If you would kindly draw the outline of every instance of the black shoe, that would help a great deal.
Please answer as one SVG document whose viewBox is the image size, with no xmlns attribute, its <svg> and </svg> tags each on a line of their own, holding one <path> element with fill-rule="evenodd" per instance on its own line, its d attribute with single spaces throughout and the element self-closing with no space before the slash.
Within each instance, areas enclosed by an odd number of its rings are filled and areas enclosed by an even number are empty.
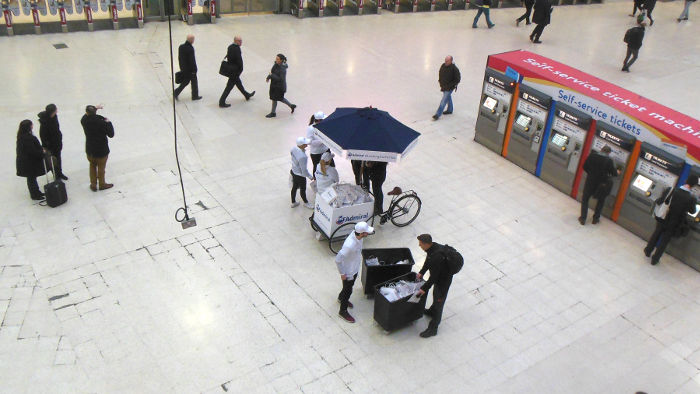
<svg viewBox="0 0 700 394">
<path fill-rule="evenodd" d="M 178 95 L 179 96 L 178 94 L 174 94 L 174 99 L 177 101 L 179 101 Z"/>
<path fill-rule="evenodd" d="M 33 200 L 40 201 L 45 199 L 45 195 L 41 194 L 42 195 L 31 196 L 32 201 Z"/>
<path fill-rule="evenodd" d="M 650 22 L 649 26 L 653 26 L 654 22 L 653 20 L 650 20 Z"/>
<path fill-rule="evenodd" d="M 291 109 L 291 113 L 294 113 L 295 109 L 297 106 L 294 104 L 293 103 L 290 107 Z"/>
<path fill-rule="evenodd" d="M 437 330 L 435 329 L 429 328 L 419 334 L 421 338 L 426 338 L 434 336 L 438 335 L 437 334 Z"/>
<path fill-rule="evenodd" d="M 593 223 L 594 225 L 599 223 L 600 219 L 596 217 L 593 217 L 592 221 L 592 225 Z"/>
<path fill-rule="evenodd" d="M 386 216 L 385 215 L 381 215 L 380 217 L 380 221 L 379 223 L 380 225 L 384 225 L 388 220 Z"/>
<path fill-rule="evenodd" d="M 445 111 L 444 110 L 443 115 L 448 115 L 454 113 L 451 111 Z"/>
<path fill-rule="evenodd" d="M 265 116 L 267 118 L 272 118 L 276 117 L 276 113 L 270 113 Z"/>
<path fill-rule="evenodd" d="M 437 115 L 433 115 L 432 118 L 434 120 L 438 120 L 439 118 L 439 116 Z"/>
<path fill-rule="evenodd" d="M 516 27 L 520 25 L 519 24 L 521 21 L 516 19 Z"/>
<path fill-rule="evenodd" d="M 496 25 L 492 23 L 493 24 L 488 25 L 489 30 L 490 29 L 494 27 Z"/>
<path fill-rule="evenodd" d="M 192 101 L 196 101 L 202 99 L 202 96 L 195 96 L 197 97 L 192 97 Z"/>
<path fill-rule="evenodd" d="M 526 22 L 526 25 L 530 25 L 533 23 L 529 22 Z"/>
<path fill-rule="evenodd" d="M 245 96 L 245 100 L 248 101 L 255 95 L 256 91 L 254 91 L 250 93 Z"/>
<path fill-rule="evenodd" d="M 537 39 L 533 41 L 533 43 L 538 44 L 542 43 L 543 42 L 538 39 Z"/>
<path fill-rule="evenodd" d="M 534 36 L 532 35 L 530 36 L 529 37 L 530 41 L 533 42 L 534 42 Z"/>
<path fill-rule="evenodd" d="M 581 217 L 580 218 L 579 216 L 578 221 L 581 225 L 585 225 L 585 219 Z"/>
<path fill-rule="evenodd" d="M 67 181 L 69 178 L 63 174 L 59 175 L 58 178 L 62 180 Z"/>
<path fill-rule="evenodd" d="M 656 265 L 660 262 L 659 261 L 657 258 L 656 260 L 652 258 L 651 263 L 651 265 Z"/>
<path fill-rule="evenodd" d="M 423 313 L 424 315 L 432 317 L 433 315 L 433 314 L 432 310 L 428 309 L 424 309 Z"/>
<path fill-rule="evenodd" d="M 226 104 L 228 103 L 221 104 L 220 102 L 219 107 L 222 108 L 227 108 L 231 106 L 231 104 Z"/>
<path fill-rule="evenodd" d="M 624 67 L 621 69 L 621 71 L 626 72 L 630 72 L 629 69 L 630 68 Z"/>
<path fill-rule="evenodd" d="M 652 249 L 644 248 L 644 253 L 646 257 L 651 257 L 651 254 L 653 250 L 653 247 Z"/>
</svg>

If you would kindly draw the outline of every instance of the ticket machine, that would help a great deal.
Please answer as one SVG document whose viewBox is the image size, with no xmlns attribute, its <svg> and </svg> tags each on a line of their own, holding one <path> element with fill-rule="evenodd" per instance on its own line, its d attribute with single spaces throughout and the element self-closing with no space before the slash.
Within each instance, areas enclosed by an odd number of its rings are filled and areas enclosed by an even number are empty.
<svg viewBox="0 0 700 394">
<path fill-rule="evenodd" d="M 521 84 L 519 90 L 515 111 L 516 111 L 510 134 L 504 148 L 504 153 L 506 158 L 524 169 L 534 174 L 536 169 L 537 162 L 552 102 L 551 97 L 529 87 Z"/>
<path fill-rule="evenodd" d="M 612 159 L 619 174 L 612 178 L 613 184 L 610 194 L 606 197 L 602 212 L 603 216 L 610 218 L 612 214 L 620 189 L 621 181 L 629 164 L 632 152 L 636 142 L 636 138 L 614 127 L 602 122 L 597 122 L 594 136 L 592 142 L 590 153 L 600 153 L 603 147 L 607 145 L 611 148 L 610 158 Z M 581 201 L 587 175 L 584 171 L 582 175 L 580 184 L 577 195 L 577 200 Z M 595 202 L 590 202 L 593 207 Z M 595 200 L 595 196 L 590 199 Z"/>
<path fill-rule="evenodd" d="M 591 117 L 563 103 L 556 102 L 552 123 L 551 130 L 544 148 L 540 171 L 538 175 L 545 181 L 566 194 L 571 194 L 586 140 L 593 121 Z"/>
<path fill-rule="evenodd" d="M 696 208 L 694 212 L 689 214 L 688 219 L 690 223 L 690 231 L 685 237 L 673 238 L 666 250 L 669 254 L 695 269 L 700 271 L 700 204 L 696 204 Z M 700 166 L 693 166 L 690 171 L 690 175 L 700 176 Z M 696 198 L 700 200 L 700 186 L 697 185 L 693 187 L 692 191 Z"/>
<path fill-rule="evenodd" d="M 13 15 L 18 16 L 20 12 L 20 5 L 18 0 L 1 0 L 0 3 L 2 10 L 4 18 L 8 36 L 14 36 Z"/>
<path fill-rule="evenodd" d="M 475 130 L 474 140 L 501 155 L 506 127 L 510 113 L 512 99 L 516 84 L 514 80 L 497 71 L 487 68 L 485 73 L 483 86 L 479 109 Z"/>
<path fill-rule="evenodd" d="M 684 160 L 648 143 L 644 142 L 641 146 L 640 155 L 628 189 L 620 211 L 620 215 L 617 222 L 623 227 L 644 239 L 648 239 L 655 229 L 656 222 L 652 215 L 654 208 L 655 202 L 663 193 L 667 187 L 674 187 L 684 166 Z"/>
</svg>

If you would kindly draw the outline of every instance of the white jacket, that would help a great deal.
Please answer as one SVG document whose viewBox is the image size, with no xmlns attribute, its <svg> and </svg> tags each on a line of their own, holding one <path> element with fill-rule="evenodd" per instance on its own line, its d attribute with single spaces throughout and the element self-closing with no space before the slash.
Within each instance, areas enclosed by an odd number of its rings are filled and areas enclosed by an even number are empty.
<svg viewBox="0 0 700 394">
<path fill-rule="evenodd" d="M 353 232 L 352 232 L 346 239 L 341 249 L 335 259 L 339 273 L 342 275 L 346 275 L 348 280 L 359 272 L 362 261 L 362 254 L 363 240 L 357 238 Z"/>
<path fill-rule="evenodd" d="M 293 174 L 304 177 L 312 179 L 312 175 L 309 173 L 307 163 L 308 159 L 304 151 L 297 146 L 291 149 L 291 170 Z"/>
<path fill-rule="evenodd" d="M 317 192 L 321 193 L 329 188 L 333 184 L 339 182 L 339 175 L 336 169 L 333 167 L 328 166 L 326 169 L 326 175 L 322 174 L 321 167 L 319 164 L 315 173 L 316 178 L 316 182 Z"/>
<path fill-rule="evenodd" d="M 327 151 L 328 147 L 316 136 L 314 134 L 314 127 L 310 125 L 307 129 L 307 133 L 306 137 L 310 140 L 309 146 L 309 150 L 310 154 L 321 154 Z"/>
</svg>

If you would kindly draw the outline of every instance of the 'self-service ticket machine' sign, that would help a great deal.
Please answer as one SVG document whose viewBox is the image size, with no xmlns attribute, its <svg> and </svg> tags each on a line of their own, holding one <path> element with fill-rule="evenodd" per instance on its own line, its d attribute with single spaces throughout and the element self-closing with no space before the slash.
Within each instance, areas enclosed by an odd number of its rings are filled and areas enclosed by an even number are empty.
<svg viewBox="0 0 700 394">
<path fill-rule="evenodd" d="M 497 153 L 501 155 L 507 123 L 510 114 L 511 104 L 516 85 L 514 80 L 494 70 L 487 68 L 485 73 L 483 86 L 479 109 L 475 130 L 475 141 L 476 141 Z"/>
<path fill-rule="evenodd" d="M 542 162 L 541 178 L 564 193 L 571 194 L 581 158 L 585 142 L 592 124 L 592 118 L 584 113 L 564 104 L 556 102 L 551 130 Z"/>
<path fill-rule="evenodd" d="M 613 185 L 610 194 L 606 197 L 602 214 L 610 219 L 619 194 L 621 182 L 629 164 L 636 141 L 636 138 L 618 129 L 598 121 L 591 147 L 591 153 L 596 153 L 600 154 L 604 146 L 611 147 L 611 152 L 609 156 L 613 161 L 618 172 L 618 175 L 612 178 Z M 587 176 L 584 171 L 581 181 L 580 186 L 578 190 L 577 199 L 581 201 L 584 186 Z M 595 201 L 595 196 L 591 198 Z"/>
<path fill-rule="evenodd" d="M 656 225 L 655 220 L 652 216 L 656 199 L 660 198 L 666 189 L 675 186 L 685 164 L 684 160 L 647 143 L 642 143 L 640 154 L 635 171 L 631 178 L 629 187 L 620 211 L 617 223 L 644 239 L 648 239 L 654 230 Z"/>
<path fill-rule="evenodd" d="M 688 220 L 690 223 L 690 230 L 688 235 L 684 237 L 673 238 L 669 244 L 667 252 L 700 272 L 700 204 L 696 204 L 695 211 L 688 214 Z M 690 175 L 700 176 L 700 166 L 693 166 L 690 171 Z M 700 198 L 700 186 L 697 185 L 693 187 L 692 192 L 697 200 Z"/>
<path fill-rule="evenodd" d="M 519 91 L 511 131 L 506 138 L 503 152 L 506 158 L 534 175 L 542 142 L 545 138 L 545 131 L 552 103 L 551 97 L 527 86 L 520 84 Z"/>
</svg>

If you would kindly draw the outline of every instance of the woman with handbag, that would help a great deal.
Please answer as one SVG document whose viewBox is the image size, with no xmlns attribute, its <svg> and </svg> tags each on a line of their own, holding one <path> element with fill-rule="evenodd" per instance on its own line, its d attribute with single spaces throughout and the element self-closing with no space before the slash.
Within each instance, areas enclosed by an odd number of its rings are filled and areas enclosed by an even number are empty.
<svg viewBox="0 0 700 394">
<path fill-rule="evenodd" d="M 27 184 L 30 196 L 34 200 L 43 200 L 46 196 L 41 192 L 36 178 L 46 173 L 43 160 L 45 151 L 42 147 L 37 137 L 32 134 L 33 124 L 30 120 L 24 120 L 20 122 L 17 134 L 16 151 L 16 166 L 17 176 L 23 177 L 27 178 Z"/>
<path fill-rule="evenodd" d="M 266 79 L 266 82 L 270 82 L 269 96 L 272 102 L 271 112 L 265 116 L 268 118 L 272 118 L 276 116 L 276 112 L 277 102 L 280 101 L 290 107 L 292 114 L 297 106 L 289 102 L 284 96 L 286 92 L 286 73 L 288 66 L 286 57 L 282 54 L 278 54 L 276 57 L 275 62 L 271 70 Z"/>
</svg>

